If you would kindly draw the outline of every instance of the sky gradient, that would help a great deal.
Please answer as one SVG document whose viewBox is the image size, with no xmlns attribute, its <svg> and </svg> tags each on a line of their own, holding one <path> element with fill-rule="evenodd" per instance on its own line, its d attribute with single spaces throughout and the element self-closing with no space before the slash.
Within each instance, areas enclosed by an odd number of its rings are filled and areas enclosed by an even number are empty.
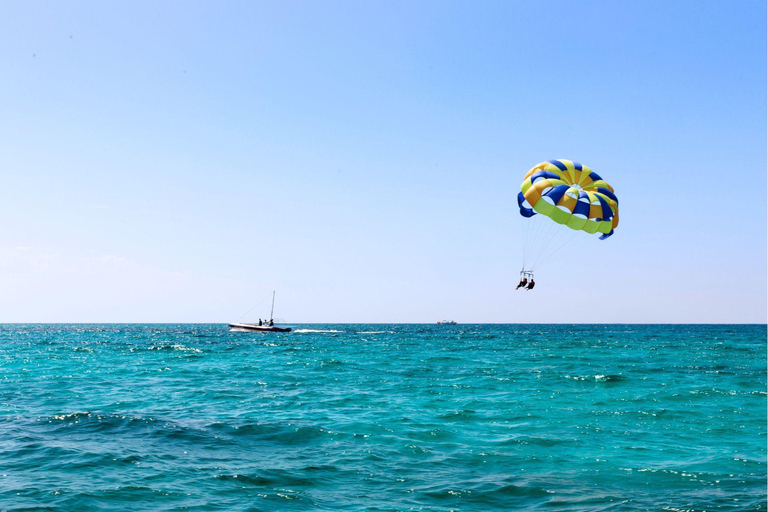
<svg viewBox="0 0 768 512">
<path fill-rule="evenodd" d="M 633 323 L 766 322 L 766 2 L 746 0 L 736 9 L 728 1 L 566 2 L 0 2 L 0 322 L 228 322 L 258 305 L 247 320 L 268 314 L 270 292 L 277 289 L 276 315 L 290 322 L 433 322 L 447 317 L 462 322 L 612 322 Z M 514 292 L 521 260 L 521 221 L 515 199 L 525 173 L 538 162 L 562 157 L 586 164 L 612 184 L 620 201 L 620 224 L 613 238 L 581 244 L 539 270 L 535 292 Z"/>
</svg>

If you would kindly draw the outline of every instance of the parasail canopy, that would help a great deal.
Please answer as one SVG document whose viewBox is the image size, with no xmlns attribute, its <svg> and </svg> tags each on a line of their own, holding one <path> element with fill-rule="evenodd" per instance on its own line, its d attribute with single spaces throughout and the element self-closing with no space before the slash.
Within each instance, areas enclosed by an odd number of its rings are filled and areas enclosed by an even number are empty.
<svg viewBox="0 0 768 512">
<path fill-rule="evenodd" d="M 532 217 L 538 213 L 574 230 L 586 232 L 590 234 L 602 233 L 601 240 L 611 236 L 618 225 L 618 200 L 611 186 L 588 167 L 569 160 L 559 159 L 540 163 L 528 171 L 522 184 L 518 199 L 521 216 Z"/>
</svg>

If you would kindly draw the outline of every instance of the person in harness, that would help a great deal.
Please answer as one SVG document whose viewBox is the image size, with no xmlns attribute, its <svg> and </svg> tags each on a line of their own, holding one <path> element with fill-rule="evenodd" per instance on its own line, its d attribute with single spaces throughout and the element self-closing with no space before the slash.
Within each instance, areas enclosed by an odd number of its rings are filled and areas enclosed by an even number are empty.
<svg viewBox="0 0 768 512">
<path fill-rule="evenodd" d="M 521 276 L 521 280 L 515 289 L 516 290 L 522 288 L 528 290 L 532 289 L 534 285 L 534 279 L 532 271 L 526 271 L 524 270 L 520 272 Z"/>
</svg>

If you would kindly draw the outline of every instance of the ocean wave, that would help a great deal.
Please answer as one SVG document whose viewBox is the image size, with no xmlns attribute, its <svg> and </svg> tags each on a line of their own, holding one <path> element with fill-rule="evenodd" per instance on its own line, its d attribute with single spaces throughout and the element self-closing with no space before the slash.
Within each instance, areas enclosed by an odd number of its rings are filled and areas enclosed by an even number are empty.
<svg viewBox="0 0 768 512">
<path fill-rule="evenodd" d="M 459 487 L 458 483 L 446 484 L 423 490 L 421 493 L 433 500 L 444 502 L 457 502 L 465 505 L 486 506 L 495 508 L 501 506 L 507 508 L 514 503 L 525 504 L 529 506 L 536 502 L 540 503 L 551 498 L 553 492 L 537 485 L 528 485 L 523 481 L 515 484 L 507 482 L 503 483 L 473 482 L 465 482 Z M 521 499 L 519 503 L 515 498 Z"/>
<path fill-rule="evenodd" d="M 117 433 L 124 434 L 132 432 L 138 427 L 145 431 L 147 426 L 158 425 L 156 418 L 136 416 L 84 411 L 62 414 L 57 414 L 38 420 L 42 423 L 52 425 L 57 432 L 68 433 L 75 431 L 95 433 Z"/>
<path fill-rule="evenodd" d="M 578 381 L 590 381 L 595 382 L 606 383 L 621 382 L 626 380 L 625 376 L 618 374 L 596 374 L 594 375 L 582 376 L 574 375 L 576 376 L 569 375 L 565 375 L 565 378 Z"/>
<path fill-rule="evenodd" d="M 181 344 L 176 343 L 174 344 L 161 344 L 151 345 L 147 350 L 172 351 L 192 352 L 199 353 L 203 353 L 203 350 L 196 348 L 192 347 L 188 347 Z"/>
<path fill-rule="evenodd" d="M 317 479 L 315 474 L 307 474 L 305 475 L 300 472 L 276 469 L 273 468 L 260 473 L 252 474 L 235 473 L 233 474 L 219 474 L 214 477 L 221 481 L 228 481 L 239 484 L 247 484 L 252 486 L 265 487 L 277 487 L 282 489 L 289 488 L 299 488 L 303 487 L 312 488 L 317 484 Z"/>
<path fill-rule="evenodd" d="M 231 423 L 214 422 L 200 427 L 199 431 L 208 432 L 218 439 L 227 438 L 235 440 L 239 443 L 243 442 L 254 443 L 259 441 L 284 445 L 294 446 L 311 444 L 328 436 L 337 436 L 336 432 L 319 426 L 277 422 L 262 422 Z"/>
<path fill-rule="evenodd" d="M 41 419 L 42 423 L 52 425 L 55 431 L 61 434 L 81 435 L 85 433 L 118 435 L 123 436 L 159 437 L 170 440 L 200 443 L 204 446 L 212 442 L 220 443 L 229 440 L 241 443 L 246 439 L 250 442 L 262 441 L 292 446 L 310 444 L 323 437 L 336 435 L 336 432 L 319 426 L 289 423 L 267 423 L 249 422 L 240 424 L 219 422 L 208 423 L 197 421 L 180 422 L 161 418 L 82 411 L 70 413 L 60 414 Z"/>
</svg>

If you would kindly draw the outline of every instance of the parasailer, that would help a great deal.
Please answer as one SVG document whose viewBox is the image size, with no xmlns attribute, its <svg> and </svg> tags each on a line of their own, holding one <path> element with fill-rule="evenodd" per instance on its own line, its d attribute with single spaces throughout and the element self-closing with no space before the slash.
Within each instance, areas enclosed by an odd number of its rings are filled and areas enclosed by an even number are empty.
<svg viewBox="0 0 768 512">
<path fill-rule="evenodd" d="M 522 288 L 525 289 L 531 289 L 526 286 L 529 284 L 529 276 L 530 278 L 530 282 L 533 282 L 533 273 L 523 270 L 520 273 L 521 279 L 515 290 Z"/>
<path fill-rule="evenodd" d="M 578 233 L 590 235 L 601 233 L 599 239 L 603 240 L 613 235 L 619 221 L 618 210 L 618 200 L 612 187 L 600 176 L 588 167 L 569 160 L 559 159 L 543 162 L 533 167 L 525 176 L 518 197 L 518 203 L 523 222 L 523 277 L 530 277 L 527 285 L 519 284 L 518 288 L 532 289 L 534 284 L 532 273 L 542 263 L 565 248 Z"/>
</svg>

